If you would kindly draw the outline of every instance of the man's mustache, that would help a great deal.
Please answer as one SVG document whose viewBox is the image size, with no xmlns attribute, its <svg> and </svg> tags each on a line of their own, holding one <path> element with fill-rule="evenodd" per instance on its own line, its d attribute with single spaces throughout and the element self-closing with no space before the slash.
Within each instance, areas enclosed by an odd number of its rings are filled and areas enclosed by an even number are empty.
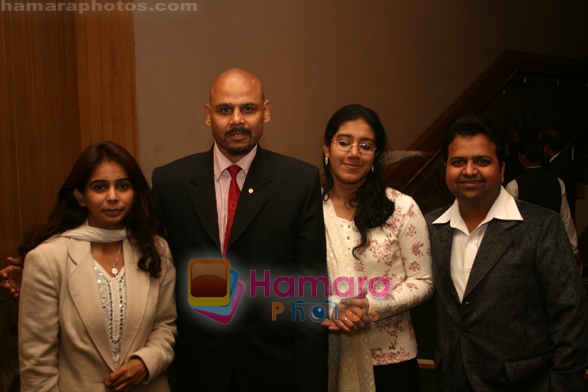
<svg viewBox="0 0 588 392">
<path fill-rule="evenodd" d="M 245 134 L 251 136 L 251 131 L 245 128 L 235 128 L 233 129 L 232 129 L 228 132 L 225 135 L 225 137 L 231 136 L 235 134 Z"/>
</svg>

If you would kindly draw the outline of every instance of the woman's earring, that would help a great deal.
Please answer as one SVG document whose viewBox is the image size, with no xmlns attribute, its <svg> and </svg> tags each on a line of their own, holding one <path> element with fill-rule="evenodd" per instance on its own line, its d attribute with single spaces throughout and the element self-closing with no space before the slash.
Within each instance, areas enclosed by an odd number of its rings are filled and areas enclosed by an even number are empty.
<svg viewBox="0 0 588 392">
<path fill-rule="evenodd" d="M 328 166 L 329 158 L 328 156 L 325 156 L 325 161 L 324 159 L 325 163 L 325 166 Z"/>
<path fill-rule="evenodd" d="M 374 165 L 372 165 L 371 171 L 374 172 L 375 168 L 374 169 Z"/>
</svg>

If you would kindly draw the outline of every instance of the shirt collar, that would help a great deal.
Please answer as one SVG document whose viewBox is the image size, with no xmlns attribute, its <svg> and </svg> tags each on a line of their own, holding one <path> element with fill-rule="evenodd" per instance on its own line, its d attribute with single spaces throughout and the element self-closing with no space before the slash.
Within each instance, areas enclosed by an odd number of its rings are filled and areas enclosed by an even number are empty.
<svg viewBox="0 0 588 392">
<path fill-rule="evenodd" d="M 218 147 L 216 141 L 213 148 L 214 164 L 214 172 L 215 180 L 218 181 L 221 175 L 227 168 L 233 164 L 228 158 L 221 153 Z M 250 152 L 234 164 L 238 165 L 242 170 L 246 176 L 249 170 L 257 151 L 257 143 Z"/>
<path fill-rule="evenodd" d="M 501 185 L 501 191 L 491 207 L 485 219 L 481 222 L 479 226 L 483 225 L 493 219 L 522 221 L 523 219 L 520 213 L 513 197 Z M 459 205 L 456 198 L 451 207 L 432 223 L 435 224 L 443 224 L 450 223 L 450 227 L 459 229 L 466 233 L 469 233 L 459 211 Z"/>
<path fill-rule="evenodd" d="M 549 159 L 549 163 L 551 163 L 557 156 L 561 154 L 561 151 L 559 152 Z"/>
</svg>

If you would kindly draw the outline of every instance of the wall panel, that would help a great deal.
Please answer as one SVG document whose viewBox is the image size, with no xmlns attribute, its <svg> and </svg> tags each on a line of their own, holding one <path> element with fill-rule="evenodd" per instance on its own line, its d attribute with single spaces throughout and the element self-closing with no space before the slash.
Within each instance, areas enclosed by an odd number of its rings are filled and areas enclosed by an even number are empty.
<svg viewBox="0 0 588 392">
<path fill-rule="evenodd" d="M 128 11 L 119 11 L 117 6 L 114 11 L 93 11 L 76 14 L 78 88 L 80 115 L 81 142 L 84 146 L 103 140 L 111 140 L 124 146 L 134 155 L 138 157 L 134 48 L 133 13 Z M 98 1 L 94 3 L 104 5 L 114 3 L 106 1 Z M 122 1 L 121 8 L 133 1 Z"/>
<path fill-rule="evenodd" d="M 133 26 L 133 13 L 125 11 L 91 11 L 80 13 L 65 10 L 59 11 L 16 11 L 14 5 L 28 2 L 7 1 L 0 15 L 0 143 L 1 158 L 0 180 L 4 186 L 0 192 L 0 267 L 4 266 L 6 256 L 15 254 L 23 232 L 46 219 L 59 188 L 81 150 L 88 145 L 103 140 L 112 140 L 122 145 L 138 158 L 136 114 Z"/>
<path fill-rule="evenodd" d="M 21 236 L 27 229 L 46 220 L 60 187 L 82 149 L 88 145 L 104 139 L 110 139 L 122 145 L 137 157 L 137 139 L 133 28 L 133 13 L 124 11 L 78 13 L 64 9 L 60 11 L 36 10 L 22 11 L 16 10 L 16 4 L 32 4 L 36 1 L 3 1 L 0 16 L 0 185 L 0 268 L 4 268 L 6 257 L 16 255 Z M 0 359 L 0 391 L 16 389 L 18 365 L 16 354 L 16 305 L 0 291 L 0 345 L 2 352 Z M 35 2 L 47 6 L 51 2 Z"/>
</svg>

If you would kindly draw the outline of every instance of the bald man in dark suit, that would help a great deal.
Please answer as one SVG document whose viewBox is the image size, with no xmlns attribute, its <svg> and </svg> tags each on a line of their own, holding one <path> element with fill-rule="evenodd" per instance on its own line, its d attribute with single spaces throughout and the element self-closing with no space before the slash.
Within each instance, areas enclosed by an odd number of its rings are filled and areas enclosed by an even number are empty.
<svg viewBox="0 0 588 392">
<path fill-rule="evenodd" d="M 271 108 L 258 77 L 239 69 L 232 69 L 221 74 L 212 85 L 209 103 L 205 106 L 206 124 L 211 127 L 215 142 L 211 150 L 186 157 L 156 169 L 153 174 L 153 187 L 158 201 L 160 217 L 168 232 L 169 242 L 177 272 L 178 336 L 175 361 L 179 391 L 325 391 L 327 383 L 327 333 L 318 323 L 294 321 L 288 316 L 293 298 L 286 301 L 274 294 L 273 280 L 280 276 L 326 276 L 326 249 L 318 170 L 309 164 L 265 150 L 257 144 L 263 133 L 263 125 L 270 120 Z M 225 258 L 248 286 L 230 323 L 223 325 L 195 312 L 188 302 L 188 263 L 192 258 Z M 225 228 L 228 216 L 226 194 L 232 180 L 227 168 L 235 164 L 239 166 L 236 180 L 241 191 L 229 237 Z M 272 321 L 272 307 L 280 299 L 286 310 L 276 321 Z M 264 296 L 267 287 L 270 297 Z"/>
</svg>

